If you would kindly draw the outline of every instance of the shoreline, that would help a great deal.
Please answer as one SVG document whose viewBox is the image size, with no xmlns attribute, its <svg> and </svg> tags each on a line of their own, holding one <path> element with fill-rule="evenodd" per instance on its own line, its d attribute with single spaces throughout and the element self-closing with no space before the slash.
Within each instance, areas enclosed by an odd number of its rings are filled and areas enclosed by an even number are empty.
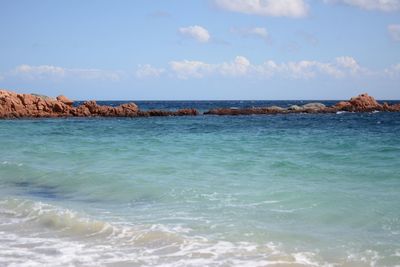
<svg viewBox="0 0 400 267">
<path fill-rule="evenodd" d="M 348 101 L 339 101 L 330 107 L 318 102 L 311 102 L 300 106 L 294 105 L 287 108 L 276 106 L 257 107 L 245 108 L 214 108 L 201 113 L 197 109 L 189 108 L 179 109 L 175 111 L 155 109 L 149 110 L 142 110 L 133 102 L 126 103 L 115 107 L 112 106 L 100 105 L 95 101 L 86 101 L 78 106 L 73 106 L 74 102 L 65 96 L 61 95 L 56 98 L 33 94 L 20 94 L 6 90 L 0 90 L 0 119 L 39 118 L 57 118 L 80 117 L 128 117 L 132 118 L 139 117 L 187 116 L 210 115 L 216 115 L 220 116 L 225 115 L 233 116 L 238 115 L 263 115 L 286 114 L 307 113 L 318 114 L 344 112 L 372 112 L 376 111 L 389 112 L 400 112 L 400 104 L 389 105 L 386 101 L 382 104 L 375 100 L 375 98 L 365 93 L 352 98 Z"/>
</svg>

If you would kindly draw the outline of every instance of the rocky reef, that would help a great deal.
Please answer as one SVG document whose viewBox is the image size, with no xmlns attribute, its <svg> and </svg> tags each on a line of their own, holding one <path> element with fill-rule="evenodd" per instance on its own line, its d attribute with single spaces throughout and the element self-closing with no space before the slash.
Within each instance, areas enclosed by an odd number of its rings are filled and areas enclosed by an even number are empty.
<svg viewBox="0 0 400 267">
<path fill-rule="evenodd" d="M 54 99 L 46 96 L 31 94 L 20 94 L 5 90 L 0 90 L 0 118 L 42 118 L 65 117 L 137 117 L 160 116 L 188 116 L 199 115 L 196 109 L 185 109 L 174 111 L 153 110 L 147 111 L 141 111 L 135 103 L 128 103 L 115 107 L 99 105 L 94 101 L 88 101 L 76 107 L 73 106 L 73 101 L 64 96 L 61 95 Z"/>
<path fill-rule="evenodd" d="M 87 101 L 77 107 L 73 106 L 74 102 L 65 96 L 61 95 L 56 98 L 33 94 L 20 94 L 5 90 L 0 90 L 0 118 L 4 119 L 21 118 L 42 118 L 65 117 L 140 117 L 163 116 L 195 116 L 200 113 L 195 109 L 183 109 L 175 111 L 155 110 L 142 111 L 135 103 L 127 103 L 116 107 L 99 105 L 94 101 Z M 309 103 L 302 106 L 295 105 L 285 108 L 276 106 L 247 108 L 240 109 L 234 108 L 222 108 L 212 109 L 204 113 L 206 115 L 242 115 L 265 114 L 315 113 L 334 113 L 342 111 L 353 112 L 370 112 L 375 111 L 400 112 L 400 104 L 390 105 L 386 103 L 380 104 L 371 96 L 365 93 L 346 101 L 342 101 L 332 106 L 328 107 L 321 103 Z"/>
<path fill-rule="evenodd" d="M 238 109 L 236 108 L 222 108 L 212 109 L 204 113 L 208 115 L 243 115 L 266 114 L 278 114 L 301 113 L 334 113 L 343 111 L 352 112 L 368 112 L 377 111 L 396 112 L 400 112 L 400 104 L 390 105 L 386 103 L 380 104 L 371 96 L 365 93 L 352 98 L 348 101 L 343 101 L 338 103 L 333 106 L 328 107 L 321 103 L 310 103 L 300 106 L 295 105 L 285 108 L 273 106 L 269 107 L 259 107 Z"/>
</svg>

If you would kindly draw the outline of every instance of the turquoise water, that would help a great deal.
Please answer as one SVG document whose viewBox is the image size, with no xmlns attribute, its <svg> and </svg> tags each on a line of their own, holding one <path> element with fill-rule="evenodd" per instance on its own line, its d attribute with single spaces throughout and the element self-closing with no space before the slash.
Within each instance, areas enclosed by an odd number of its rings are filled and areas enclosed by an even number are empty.
<svg viewBox="0 0 400 267">
<path fill-rule="evenodd" d="M 320 266 L 400 266 L 400 114 L 391 113 L 345 114 L 294 114 L 290 115 L 219 117 L 214 116 L 120 119 L 57 119 L 0 121 L 0 266 Z"/>
</svg>

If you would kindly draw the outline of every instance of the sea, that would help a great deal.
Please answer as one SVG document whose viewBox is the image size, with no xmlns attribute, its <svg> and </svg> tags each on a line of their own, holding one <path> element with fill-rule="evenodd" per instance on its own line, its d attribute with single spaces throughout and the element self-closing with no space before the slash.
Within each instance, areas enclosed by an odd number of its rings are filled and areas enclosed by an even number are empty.
<svg viewBox="0 0 400 267">
<path fill-rule="evenodd" d="M 0 120 L 0 266 L 166 266 L 250 266 L 296 267 L 305 266 L 341 266 L 352 267 L 375 266 L 400 266 L 400 113 L 341 113 L 335 114 L 292 114 L 237 116 L 200 115 L 195 117 L 99 118 L 36 119 Z M 313 101 L 135 101 L 143 109 L 163 109 L 196 108 L 202 111 L 217 107 L 243 107 L 300 105 Z M 118 105 L 123 101 L 104 101 L 99 104 Z M 328 106 L 336 101 L 324 101 Z"/>
</svg>

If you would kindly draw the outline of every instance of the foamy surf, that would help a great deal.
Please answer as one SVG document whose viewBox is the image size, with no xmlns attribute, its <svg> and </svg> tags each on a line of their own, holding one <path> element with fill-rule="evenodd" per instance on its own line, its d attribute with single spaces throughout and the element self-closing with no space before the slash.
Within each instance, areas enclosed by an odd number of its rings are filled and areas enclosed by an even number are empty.
<svg viewBox="0 0 400 267">
<path fill-rule="evenodd" d="M 247 242 L 232 242 L 224 240 L 211 240 L 206 237 L 187 234 L 188 230 L 176 228 L 172 229 L 162 225 L 120 225 L 93 219 L 73 211 L 36 201 L 16 199 L 8 199 L 0 201 L 0 266 L 93 266 L 94 262 L 96 266 L 263 266 L 332 266 L 324 262 L 318 262 L 318 258 L 315 254 L 298 252 L 292 254 L 281 251 L 279 246 L 272 243 L 262 244 Z"/>
</svg>

